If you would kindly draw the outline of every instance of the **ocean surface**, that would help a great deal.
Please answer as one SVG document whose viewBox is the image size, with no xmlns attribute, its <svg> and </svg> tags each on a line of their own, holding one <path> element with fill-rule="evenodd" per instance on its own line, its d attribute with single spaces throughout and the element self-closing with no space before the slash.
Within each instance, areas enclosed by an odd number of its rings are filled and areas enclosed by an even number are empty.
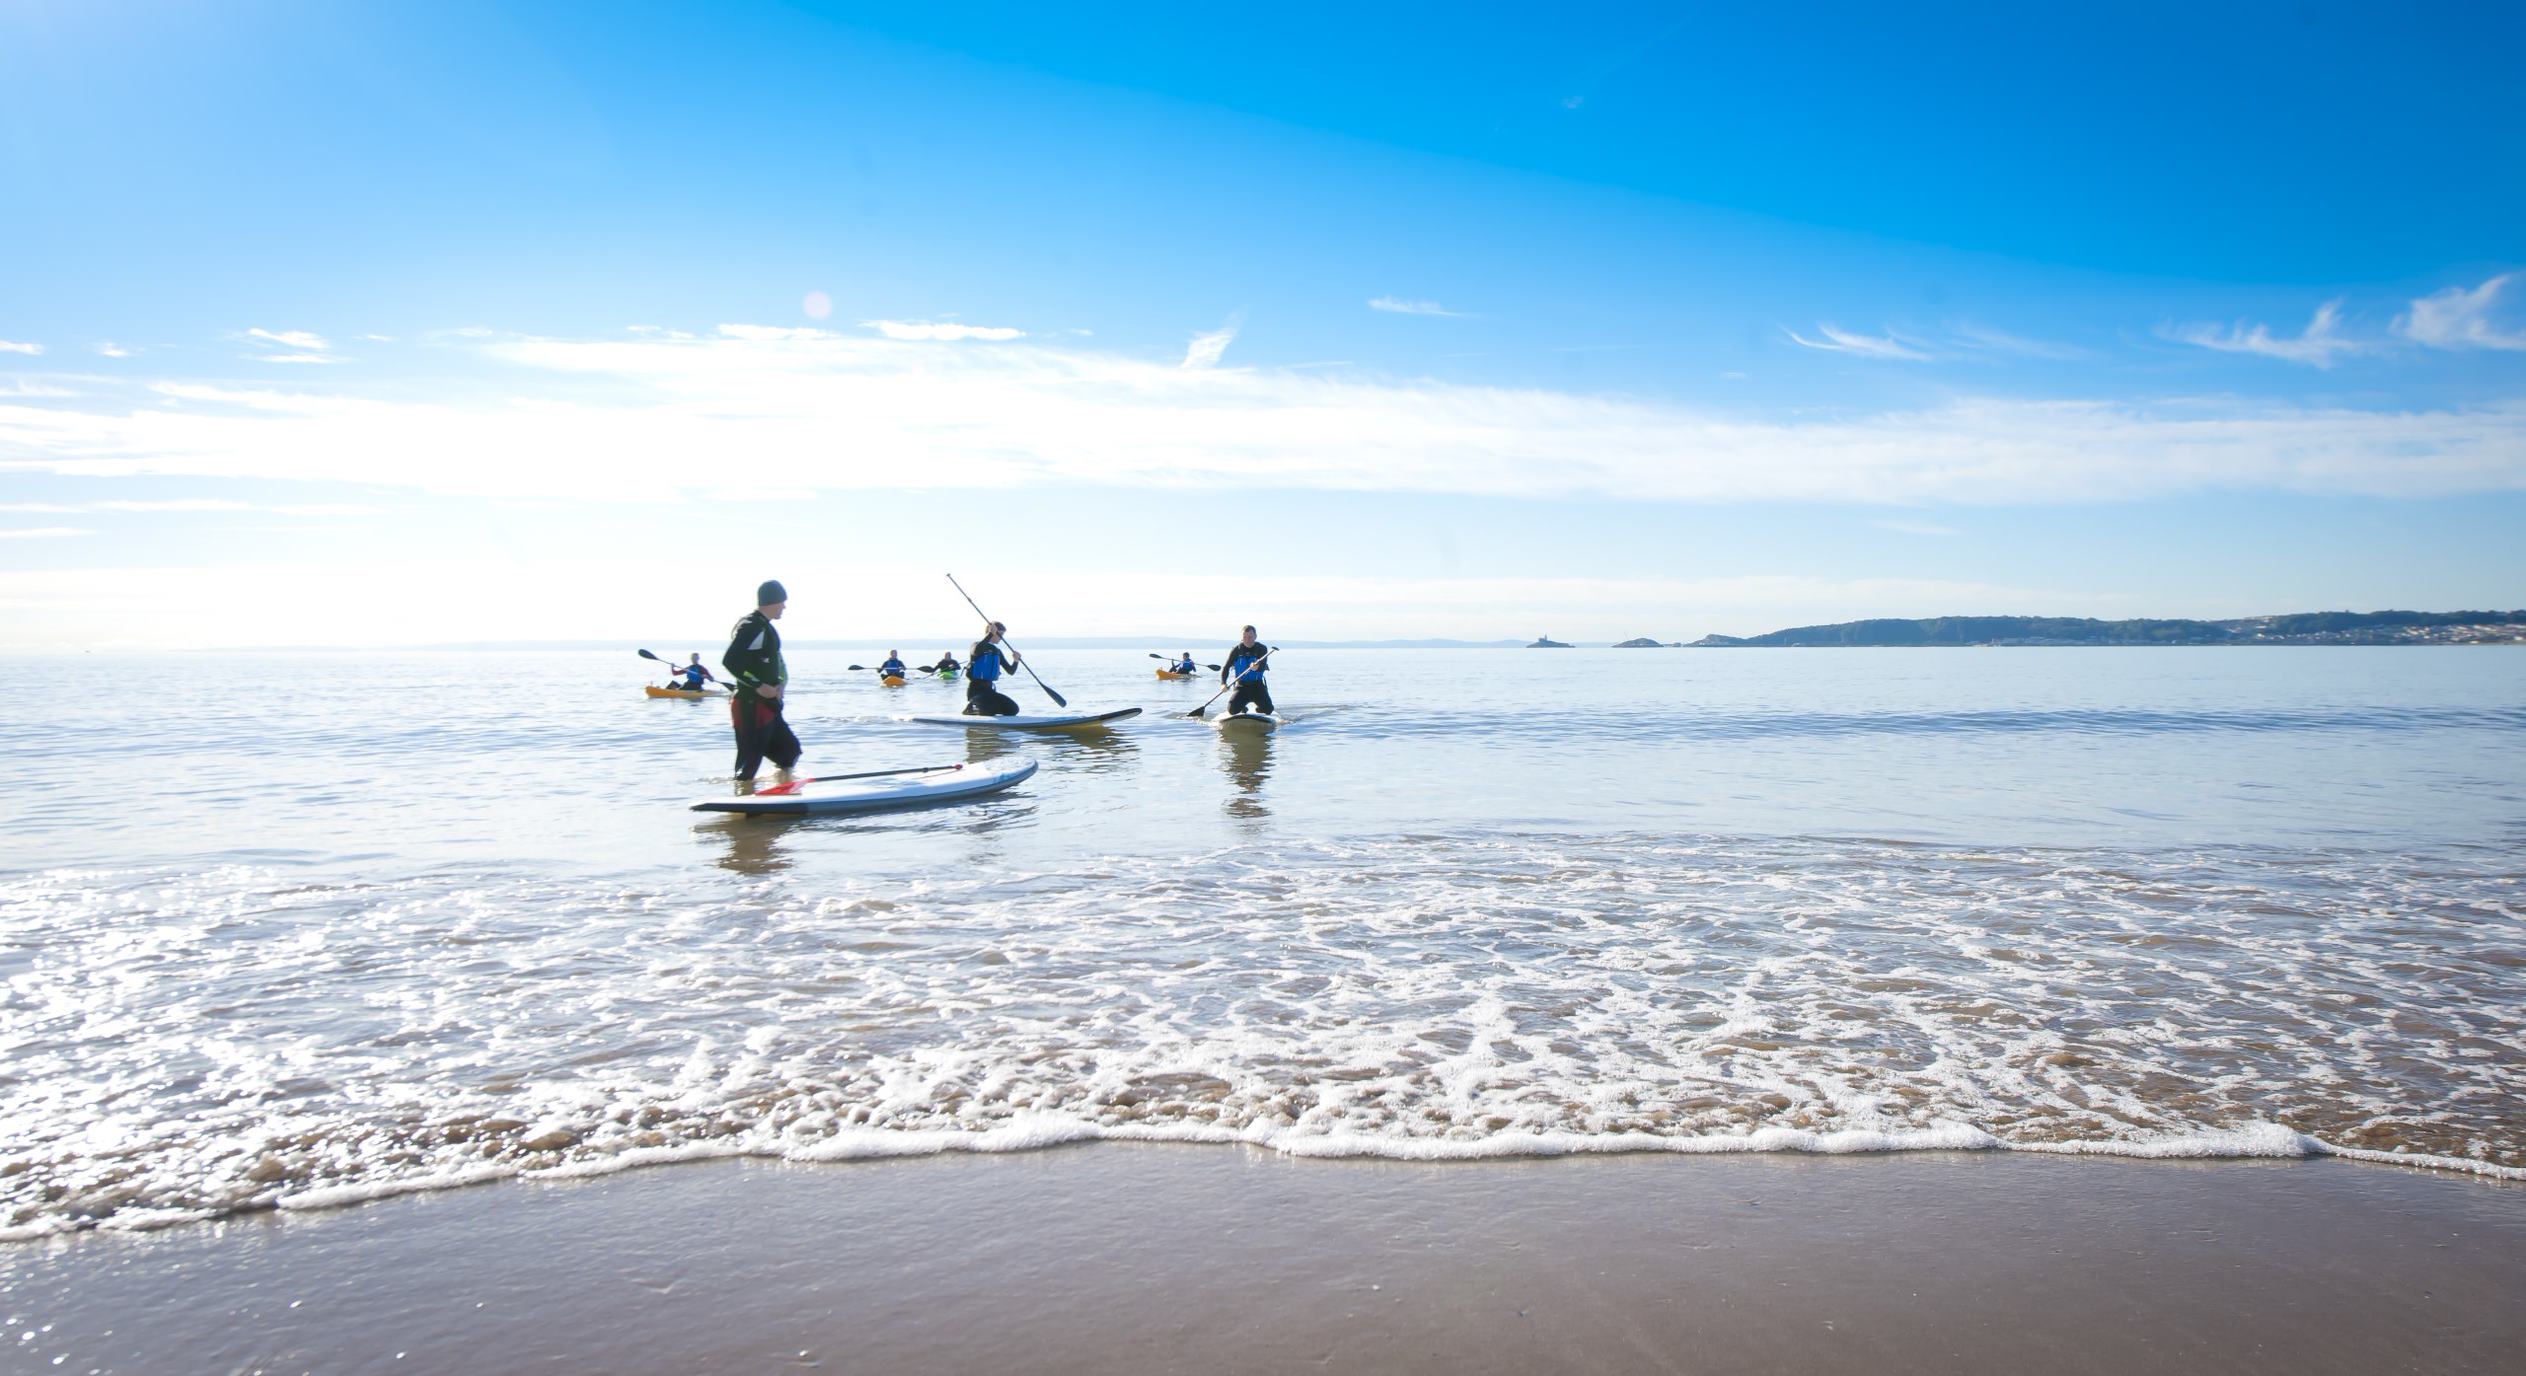
<svg viewBox="0 0 2526 1376">
<path fill-rule="evenodd" d="M 1283 732 L 1239 742 L 1181 718 L 1212 686 L 1157 681 L 1139 653 L 1046 650 L 1037 668 L 1077 706 L 1145 708 L 1111 732 L 1003 739 L 895 719 L 960 703 L 960 685 L 877 686 L 868 649 L 798 653 L 791 716 L 817 773 L 1032 754 L 1041 772 L 979 804 L 859 819 L 764 821 L 694 814 L 684 804 L 728 789 L 725 704 L 645 699 L 651 665 L 624 651 L 20 657 L 33 678 L 0 738 L 0 1239 L 329 1205 L 419 1188 L 737 1154 L 815 1159 L 1031 1148 L 1095 1137 L 1252 1144 L 1292 1154 L 1439 1158 L 1611 1151 L 1865 1151 L 1970 1148 L 2144 1156 L 2351 1155 L 2526 1180 L 2526 653 L 2508 648 L 1474 651 L 1290 651 L 1275 662 Z"/>
</svg>

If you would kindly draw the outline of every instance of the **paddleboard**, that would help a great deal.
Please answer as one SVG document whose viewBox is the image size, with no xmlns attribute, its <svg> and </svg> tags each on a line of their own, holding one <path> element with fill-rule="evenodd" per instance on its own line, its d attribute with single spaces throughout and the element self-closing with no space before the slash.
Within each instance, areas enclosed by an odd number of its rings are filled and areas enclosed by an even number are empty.
<svg viewBox="0 0 2526 1376">
<path fill-rule="evenodd" d="M 1265 734 L 1275 730 L 1286 721 L 1276 715 L 1248 712 L 1224 714 L 1211 719 L 1214 726 L 1229 733 Z"/>
<path fill-rule="evenodd" d="M 918 807 L 972 798 L 1006 789 L 1031 776 L 1038 767 L 1032 759 L 1019 758 L 992 762 L 964 764 L 927 773 L 804 785 L 796 794 L 715 797 L 690 804 L 691 810 L 765 816 L 821 816 Z"/>
<path fill-rule="evenodd" d="M 1009 730 L 1057 731 L 1101 727 L 1120 720 L 1139 715 L 1142 709 L 1132 707 L 1097 713 L 1023 713 L 1006 716 L 954 715 L 915 715 L 903 719 L 917 723 L 947 726 L 976 727 Z"/>
</svg>

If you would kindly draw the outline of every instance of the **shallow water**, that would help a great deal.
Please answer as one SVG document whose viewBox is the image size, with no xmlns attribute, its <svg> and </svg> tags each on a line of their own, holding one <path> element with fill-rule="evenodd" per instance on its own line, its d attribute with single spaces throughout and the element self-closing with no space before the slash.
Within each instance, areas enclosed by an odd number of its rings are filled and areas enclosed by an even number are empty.
<svg viewBox="0 0 2526 1376">
<path fill-rule="evenodd" d="M 1010 740 L 892 720 L 956 703 L 960 689 L 926 682 L 891 691 L 843 670 L 867 650 L 802 652 L 791 716 L 823 773 L 1028 752 L 1043 770 L 1008 795 L 930 812 L 795 823 L 702 816 L 678 804 L 726 787 L 725 704 L 646 700 L 629 652 L 105 657 L 37 661 L 54 694 L 1 727 L 0 1228 L 15 1236 L 346 1200 L 434 1183 L 736 1152 L 803 1158 L 1029 1146 L 1093 1136 L 1258 1141 L 1289 1152 L 1435 1157 L 1611 1150 L 1853 1150 L 1969 1146 L 2159 1155 L 2362 1153 L 2526 1179 L 2526 657 L 2502 648 L 1289 652 L 1273 677 L 1288 729 L 1241 741 L 1180 718 L 1211 686 L 1156 681 L 1138 654 L 1046 650 L 1040 668 L 1077 705 L 1147 708 L 1109 733 Z"/>
</svg>

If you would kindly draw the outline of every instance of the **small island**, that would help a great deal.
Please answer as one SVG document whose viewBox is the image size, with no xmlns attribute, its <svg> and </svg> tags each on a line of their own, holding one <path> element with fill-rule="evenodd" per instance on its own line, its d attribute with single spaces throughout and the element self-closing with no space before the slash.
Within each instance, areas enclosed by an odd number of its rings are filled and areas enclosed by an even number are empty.
<svg viewBox="0 0 2526 1376">
<path fill-rule="evenodd" d="M 1555 641 L 1546 636 L 1539 636 L 1538 640 L 1524 648 L 1572 648 L 1569 644 Z"/>
<path fill-rule="evenodd" d="M 1647 637 L 1640 637 L 1616 643 L 1612 648 L 1666 648 L 1671 647 L 1668 643 Z"/>
<path fill-rule="evenodd" d="M 2337 645 L 2526 644 L 2526 610 L 2431 613 L 2403 611 L 2305 613 L 2214 621 L 2175 619 L 2106 620 L 2019 616 L 1970 616 L 1912 619 L 1879 619 L 1792 628 L 1749 638 L 1712 634 L 1692 643 L 1694 647 L 1941 647 L 2131 645 Z"/>
</svg>

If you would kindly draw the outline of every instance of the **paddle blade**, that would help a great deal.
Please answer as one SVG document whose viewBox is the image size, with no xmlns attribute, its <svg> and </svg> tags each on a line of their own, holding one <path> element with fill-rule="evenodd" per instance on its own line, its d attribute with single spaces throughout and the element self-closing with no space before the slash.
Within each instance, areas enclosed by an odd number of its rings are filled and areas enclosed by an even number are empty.
<svg viewBox="0 0 2526 1376">
<path fill-rule="evenodd" d="M 756 788 L 751 796 L 761 797 L 768 796 L 782 796 L 796 793 L 806 780 L 794 780 L 789 782 Z"/>
<path fill-rule="evenodd" d="M 637 653 L 640 657 L 661 662 L 666 662 L 660 657 L 645 648 L 637 649 Z"/>
<path fill-rule="evenodd" d="M 1039 681 L 1038 685 L 1055 704 L 1066 708 L 1068 704 L 1067 699 L 1062 695 Z"/>
</svg>

